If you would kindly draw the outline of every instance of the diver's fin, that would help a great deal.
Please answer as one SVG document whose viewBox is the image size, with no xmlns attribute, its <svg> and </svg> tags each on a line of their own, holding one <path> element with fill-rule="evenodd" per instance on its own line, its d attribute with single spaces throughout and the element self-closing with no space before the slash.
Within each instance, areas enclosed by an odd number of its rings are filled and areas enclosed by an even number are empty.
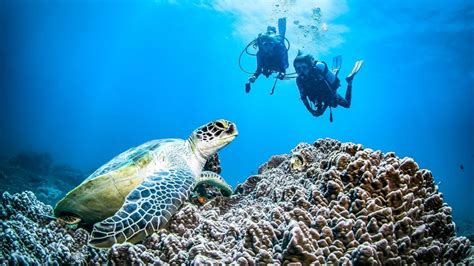
<svg viewBox="0 0 474 266">
<path fill-rule="evenodd" d="M 278 21 L 278 34 L 283 38 L 285 38 L 286 30 L 286 17 L 282 17 L 284 18 L 279 18 Z"/>
<path fill-rule="evenodd" d="M 346 80 L 349 84 L 353 82 L 352 81 L 355 75 L 357 74 L 361 67 L 363 63 L 363 60 L 358 60 L 355 64 L 351 72 L 346 78 Z"/>
<path fill-rule="evenodd" d="M 333 57 L 332 67 L 332 71 L 336 77 L 338 73 L 341 68 L 342 64 L 342 56 L 340 55 Z"/>
</svg>

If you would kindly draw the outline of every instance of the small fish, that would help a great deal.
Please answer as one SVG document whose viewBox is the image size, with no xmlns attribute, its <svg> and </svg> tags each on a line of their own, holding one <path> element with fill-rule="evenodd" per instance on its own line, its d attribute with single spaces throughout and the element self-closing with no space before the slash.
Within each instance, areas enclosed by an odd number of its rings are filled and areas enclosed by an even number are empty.
<svg viewBox="0 0 474 266">
<path fill-rule="evenodd" d="M 464 171 L 464 167 L 461 163 L 460 168 L 463 172 Z"/>
<path fill-rule="evenodd" d="M 200 196 L 196 198 L 198 199 L 196 200 L 200 203 L 198 204 L 204 205 L 206 202 L 206 198 L 201 196 Z"/>
<path fill-rule="evenodd" d="M 304 168 L 304 164 L 303 157 L 299 154 L 293 154 L 290 160 L 290 166 L 292 170 L 302 171 Z"/>
</svg>

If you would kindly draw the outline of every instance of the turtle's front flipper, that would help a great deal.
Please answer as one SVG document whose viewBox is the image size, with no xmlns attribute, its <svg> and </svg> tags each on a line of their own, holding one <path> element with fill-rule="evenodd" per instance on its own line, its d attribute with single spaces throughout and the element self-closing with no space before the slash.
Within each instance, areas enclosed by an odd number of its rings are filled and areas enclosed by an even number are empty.
<svg viewBox="0 0 474 266">
<path fill-rule="evenodd" d="M 157 172 L 147 178 L 133 190 L 129 194 L 126 198 L 123 206 L 112 216 L 101 222 L 95 224 L 89 244 L 96 247 L 109 247 L 116 243 L 128 242 L 135 243 L 140 241 L 160 228 L 168 222 L 171 217 L 188 197 L 190 192 L 194 186 L 194 176 L 190 171 L 183 169 L 172 169 L 168 171 Z"/>
<path fill-rule="evenodd" d="M 222 195 L 227 197 L 231 195 L 232 195 L 232 190 L 231 186 L 227 184 L 225 180 L 218 174 L 214 172 L 208 171 L 203 171 L 199 177 L 197 178 L 196 187 L 202 184 L 207 184 L 214 187 L 218 188 L 221 191 Z"/>
</svg>

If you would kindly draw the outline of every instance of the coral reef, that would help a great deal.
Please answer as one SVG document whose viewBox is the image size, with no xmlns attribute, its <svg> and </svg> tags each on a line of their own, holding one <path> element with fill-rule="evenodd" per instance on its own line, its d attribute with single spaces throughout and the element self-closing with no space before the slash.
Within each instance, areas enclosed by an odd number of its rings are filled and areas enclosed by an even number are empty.
<svg viewBox="0 0 474 266">
<path fill-rule="evenodd" d="M 462 235 L 467 237 L 471 242 L 472 243 L 474 243 L 474 221 L 465 218 L 463 219 L 456 219 L 456 231 L 458 235 Z"/>
<path fill-rule="evenodd" d="M 210 157 L 206 162 L 204 167 L 203 170 L 211 171 L 216 173 L 220 175 L 221 171 L 220 161 L 217 153 L 216 153 Z"/>
<path fill-rule="evenodd" d="M 34 192 L 37 198 L 41 201 L 51 205 L 55 204 L 65 193 L 81 183 L 85 176 L 82 172 L 67 165 L 55 165 L 51 155 L 47 153 L 26 152 L 22 152 L 9 158 L 7 157 L 0 159 L 0 192 L 7 191 L 14 193 L 30 190 Z"/>
<path fill-rule="evenodd" d="M 365 148 L 361 145 L 326 139 L 311 144 L 301 143 L 290 154 L 275 156 L 259 168 L 259 174 L 251 176 L 236 188 L 236 194 L 228 198 L 216 197 L 202 206 L 186 203 L 175 215 L 166 227 L 155 233 L 139 245 L 117 244 L 110 249 L 98 250 L 87 246 L 88 233 L 84 229 L 71 230 L 49 219 L 51 208 L 37 201 L 31 192 L 12 195 L 4 192 L 0 215 L 2 221 L 0 261 L 10 263 L 87 263 L 146 264 L 189 264 L 236 263 L 246 265 L 300 263 L 291 265 L 328 264 L 398 265 L 403 264 L 473 263 L 471 243 L 466 237 L 458 236 L 451 216 L 452 210 L 444 201 L 430 171 L 420 168 L 412 158 L 398 158 L 394 152 L 384 153 Z"/>
<path fill-rule="evenodd" d="M 36 174 L 41 174 L 45 175 L 49 173 L 53 161 L 52 156 L 48 153 L 24 152 L 22 152 L 8 159 L 9 164 L 14 167 L 20 168 Z"/>
<path fill-rule="evenodd" d="M 89 233 L 83 229 L 79 229 L 75 231 L 69 230 L 50 218 L 52 215 L 52 207 L 44 204 L 38 201 L 33 193 L 29 191 L 12 195 L 6 192 L 2 195 L 2 204 L 0 208 L 0 237 L 1 241 L 0 246 L 0 261 L 2 265 L 7 264 L 13 265 L 48 264 L 73 264 L 77 265 L 92 261 L 99 262 L 103 262 L 107 261 L 107 251 L 95 250 L 87 246 L 87 241 L 89 237 Z"/>
</svg>

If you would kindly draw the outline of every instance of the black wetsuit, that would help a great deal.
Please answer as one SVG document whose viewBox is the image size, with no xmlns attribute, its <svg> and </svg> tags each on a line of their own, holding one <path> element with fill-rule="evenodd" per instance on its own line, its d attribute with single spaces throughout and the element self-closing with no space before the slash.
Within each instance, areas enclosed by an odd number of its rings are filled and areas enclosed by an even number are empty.
<svg viewBox="0 0 474 266">
<path fill-rule="evenodd" d="M 278 42 L 270 53 L 265 53 L 260 49 L 258 50 L 257 55 L 257 68 L 254 74 L 256 78 L 261 74 L 267 77 L 273 73 L 271 72 L 277 72 L 285 74 L 287 69 L 289 65 L 288 60 L 288 52 L 283 42 L 283 38 Z"/>
<path fill-rule="evenodd" d="M 337 107 L 338 105 L 347 108 L 349 108 L 351 104 L 351 97 L 352 85 L 349 84 L 347 88 L 345 98 L 344 98 L 336 92 L 341 83 L 337 77 L 336 78 L 332 85 L 324 79 L 324 71 L 329 71 L 327 68 L 323 71 L 313 66 L 311 67 L 307 76 L 298 75 L 297 80 L 296 79 L 301 98 L 306 107 L 313 115 L 318 116 L 323 114 L 327 107 Z M 317 108 L 315 111 L 308 102 L 311 101 Z"/>
</svg>

